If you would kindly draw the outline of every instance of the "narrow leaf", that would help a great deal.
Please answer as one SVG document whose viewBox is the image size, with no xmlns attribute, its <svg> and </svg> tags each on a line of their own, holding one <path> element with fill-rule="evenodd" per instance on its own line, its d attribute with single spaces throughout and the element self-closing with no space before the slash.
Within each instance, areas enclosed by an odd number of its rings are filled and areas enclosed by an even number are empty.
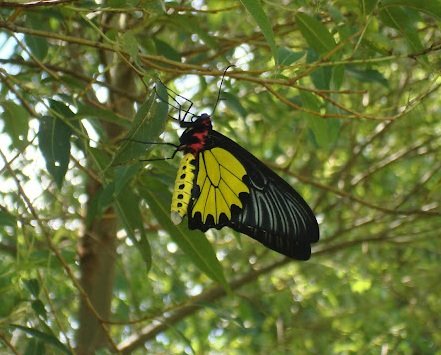
<svg viewBox="0 0 441 355">
<path fill-rule="evenodd" d="M 117 152 L 113 160 L 113 165 L 116 165 L 128 162 L 133 159 L 138 158 L 146 152 L 151 146 L 137 142 L 129 141 L 132 140 L 136 140 L 142 142 L 158 142 L 158 136 L 162 133 L 167 118 L 168 110 L 168 105 L 162 99 L 167 99 L 167 93 L 163 85 L 159 83 L 156 90 L 161 98 L 158 100 L 154 91 L 139 108 L 134 118 L 132 127 L 127 134 L 127 140 L 124 140 L 121 145 L 121 149 Z"/>
<path fill-rule="evenodd" d="M 441 0 L 420 1 L 422 0 L 382 0 L 380 3 L 382 6 L 384 8 L 392 6 L 401 6 L 406 7 L 420 11 L 437 18 L 441 20 Z"/>
<path fill-rule="evenodd" d="M 242 105 L 236 95 L 234 95 L 231 93 L 227 92 L 223 92 L 221 96 L 222 99 L 225 105 L 229 107 L 237 113 L 242 117 L 245 118 L 247 115 L 247 111 Z"/>
<path fill-rule="evenodd" d="M 138 52 L 138 43 L 136 39 L 135 35 L 133 31 L 128 31 L 123 34 L 123 35 L 120 40 L 120 43 L 124 51 L 128 53 L 134 60 L 138 59 L 139 50 Z"/>
<path fill-rule="evenodd" d="M 329 90 L 332 78 L 332 68 L 328 66 L 323 66 L 325 67 L 320 67 L 315 70 L 311 73 L 311 78 L 314 85 L 317 89 L 324 90 Z M 314 49 L 309 49 L 307 55 L 307 63 L 313 63 L 319 59 L 318 53 Z"/>
<path fill-rule="evenodd" d="M 252 0 L 240 0 L 243 5 L 251 15 L 259 27 L 263 34 L 271 49 L 276 64 L 280 64 L 277 61 L 277 49 L 275 39 L 270 20 L 268 18 L 261 5 L 260 1 Z"/>
<path fill-rule="evenodd" d="M 115 198 L 115 204 L 118 215 L 130 239 L 137 247 L 147 267 L 147 272 L 150 268 L 152 263 L 151 249 L 147 239 L 143 225 L 143 221 L 139 207 L 140 199 L 131 189 L 127 188 Z M 137 237 L 139 234 L 139 240 Z"/>
<path fill-rule="evenodd" d="M 23 281 L 25 286 L 31 294 L 33 296 L 36 298 L 38 298 L 40 291 L 40 287 L 39 282 L 37 279 L 33 278 L 34 279 L 26 279 Z"/>
<path fill-rule="evenodd" d="M 17 218 L 16 217 L 5 210 L 1 209 L 0 212 L 0 226 L 16 226 L 17 220 Z"/>
<path fill-rule="evenodd" d="M 173 60 L 177 62 L 181 62 L 181 54 L 176 50 L 168 43 L 154 37 L 154 41 L 156 49 L 158 55 L 161 55 L 169 59 Z"/>
<path fill-rule="evenodd" d="M 25 42 L 34 56 L 41 61 L 44 60 L 48 52 L 49 47 L 48 44 L 47 40 L 44 38 L 31 35 L 25 35 Z"/>
<path fill-rule="evenodd" d="M 298 12 L 295 17 L 298 26 L 300 31 L 307 42 L 311 48 L 312 48 L 317 52 L 322 55 L 327 53 L 333 49 L 336 45 L 335 41 L 333 37 L 322 23 L 316 19 L 302 12 Z"/>
<path fill-rule="evenodd" d="M 39 147 L 45 159 L 47 169 L 54 179 L 58 187 L 61 188 L 63 183 L 64 177 L 67 171 L 70 155 L 70 150 L 71 146 L 70 139 L 72 132 L 71 128 L 59 118 L 48 116 L 43 116 L 40 121 L 40 125 L 38 135 Z"/>
<path fill-rule="evenodd" d="M 363 15 L 366 16 L 372 13 L 372 12 L 375 8 L 379 2 L 379 0 L 359 0 L 359 7 L 362 12 Z"/>
<path fill-rule="evenodd" d="M 371 82 L 375 82 L 379 83 L 384 86 L 387 87 L 389 86 L 389 83 L 385 77 L 378 71 L 374 69 L 369 69 L 361 70 L 357 68 L 354 66 L 346 66 L 345 70 L 347 74 L 351 75 L 352 76 L 361 82 L 366 83 Z"/>
<path fill-rule="evenodd" d="M 125 128 L 129 128 L 129 121 L 122 119 L 122 117 L 116 114 L 111 110 L 100 107 L 93 106 L 84 104 L 80 102 L 78 105 L 78 111 L 75 115 L 77 119 L 85 118 L 90 120 L 94 120 L 102 122 L 108 122 Z"/>
<path fill-rule="evenodd" d="M 55 347 L 64 353 L 68 354 L 72 354 L 68 348 L 55 337 L 51 334 L 48 334 L 40 331 L 36 329 L 23 326 L 16 324 L 11 324 L 10 326 L 16 329 L 19 329 L 32 336 L 39 339 L 40 340 L 47 344 L 49 344 Z"/>
<path fill-rule="evenodd" d="M 23 354 L 24 355 L 37 355 L 46 354 L 46 348 L 45 343 L 40 340 L 36 338 L 30 338 L 26 346 L 26 348 Z"/>
<path fill-rule="evenodd" d="M 149 177 L 144 180 L 143 184 L 140 189 L 152 212 L 162 226 L 170 235 L 183 252 L 187 254 L 198 268 L 213 280 L 228 288 L 221 264 L 219 263 L 212 246 L 203 233 L 196 231 L 191 231 L 183 224 L 176 226 L 170 221 L 170 208 L 171 198 L 168 187 L 155 178 Z"/>
<path fill-rule="evenodd" d="M 23 107 L 12 101 L 6 101 L 2 103 L 2 105 L 4 111 L 1 116 L 4 121 L 4 132 L 8 134 L 12 140 L 13 146 L 18 149 L 22 149 L 26 145 L 28 129 L 29 114 Z"/>
<path fill-rule="evenodd" d="M 192 15 L 182 15 L 178 16 L 175 16 L 169 19 L 169 21 L 173 22 L 176 27 L 179 28 L 179 31 L 184 31 L 192 35 L 196 35 L 207 45 L 212 48 L 218 48 L 219 45 L 215 37 L 211 36 L 210 32 L 206 30 L 205 26 L 200 26 L 200 21 L 196 16 Z"/>
<path fill-rule="evenodd" d="M 388 7 L 380 12 L 380 17 L 385 24 L 391 27 L 396 29 L 401 32 L 408 43 L 410 48 L 413 52 L 417 52 L 423 50 L 423 46 L 421 42 L 415 25 L 414 24 L 418 17 L 416 12 L 409 9 L 404 10 L 403 8 L 399 7 Z"/>
<path fill-rule="evenodd" d="M 279 47 L 277 50 L 277 60 L 278 64 L 286 66 L 288 66 L 302 58 L 305 54 L 303 51 L 295 52 L 285 47 Z"/>
<path fill-rule="evenodd" d="M 39 316 L 46 320 L 47 318 L 47 313 L 43 303 L 40 299 L 36 299 L 38 300 L 34 300 L 31 302 L 31 306 L 35 313 Z"/>
<path fill-rule="evenodd" d="M 338 120 L 329 118 L 323 118 L 316 116 L 312 114 L 306 113 L 306 116 L 308 119 L 309 126 L 314 136 L 315 141 L 317 145 L 325 149 L 330 149 L 336 142 L 338 135 L 340 125 Z M 317 112 L 321 110 L 321 102 L 311 93 L 302 91 L 300 94 L 302 99 L 302 104 L 304 107 Z"/>
</svg>

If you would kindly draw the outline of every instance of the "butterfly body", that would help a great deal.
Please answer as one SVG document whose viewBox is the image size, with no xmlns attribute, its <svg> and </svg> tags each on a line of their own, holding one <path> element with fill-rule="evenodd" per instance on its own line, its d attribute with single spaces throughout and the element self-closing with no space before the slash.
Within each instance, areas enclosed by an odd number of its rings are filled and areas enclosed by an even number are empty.
<svg viewBox="0 0 441 355">
<path fill-rule="evenodd" d="M 285 181 L 263 163 L 235 142 L 212 128 L 211 117 L 207 114 L 202 114 L 193 122 L 181 122 L 181 126 L 186 128 L 180 138 L 180 143 L 177 149 L 185 153 L 179 168 L 172 201 L 172 221 L 178 225 L 187 214 L 189 228 L 205 231 L 211 228 L 221 229 L 226 226 L 252 237 L 271 249 L 295 259 L 308 260 L 312 251 L 310 245 L 319 240 L 319 231 L 317 222 L 311 209 L 299 194 Z"/>
</svg>

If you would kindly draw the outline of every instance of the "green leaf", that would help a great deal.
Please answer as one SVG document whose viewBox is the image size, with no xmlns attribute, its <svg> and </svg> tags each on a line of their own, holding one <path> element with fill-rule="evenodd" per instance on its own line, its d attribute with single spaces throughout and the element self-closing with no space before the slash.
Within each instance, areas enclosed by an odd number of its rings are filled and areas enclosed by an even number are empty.
<svg viewBox="0 0 441 355">
<path fill-rule="evenodd" d="M 126 188 L 123 192 L 116 197 L 115 202 L 116 209 L 129 238 L 137 247 L 147 267 L 147 272 L 150 268 L 152 263 L 151 248 L 145 233 L 142 217 L 139 207 L 140 203 L 140 199 L 130 188 Z M 139 232 L 139 241 L 137 238 L 137 232 Z"/>
<path fill-rule="evenodd" d="M 327 149 L 331 149 L 337 141 L 340 125 L 340 120 L 333 118 L 327 118 L 315 117 L 315 119 L 310 120 L 310 126 L 311 128 L 317 143 L 321 147 Z"/>
<path fill-rule="evenodd" d="M 262 32 L 271 49 L 276 64 L 280 64 L 277 61 L 277 49 L 274 35 L 271 23 L 263 9 L 261 5 L 260 1 L 252 0 L 241 0 L 241 2 L 254 19 L 257 24 Z"/>
<path fill-rule="evenodd" d="M 316 19 L 302 12 L 298 12 L 295 17 L 298 26 L 300 31 L 307 42 L 311 48 L 312 48 L 321 55 L 323 55 L 333 50 L 336 45 L 335 41 L 333 37 L 322 23 Z"/>
<path fill-rule="evenodd" d="M 332 67 L 331 87 L 335 90 L 339 90 L 344 81 L 345 67 L 342 65 L 337 65 Z"/>
<path fill-rule="evenodd" d="M 160 15 L 165 14 L 166 10 L 166 6 L 165 5 L 164 0 L 151 0 L 147 1 L 137 2 L 137 6 L 140 6 L 147 10 L 150 13 L 152 13 Z"/>
<path fill-rule="evenodd" d="M 80 128 L 79 121 L 73 119 L 76 118 L 76 114 L 63 102 L 51 99 L 49 99 L 50 108 L 50 112 L 54 115 L 59 118 L 64 118 L 66 122 L 68 122 L 71 127 L 78 129 Z"/>
<path fill-rule="evenodd" d="M 389 86 L 388 80 L 378 71 L 373 69 L 368 69 L 362 70 L 358 69 L 354 66 L 346 66 L 346 70 L 345 68 L 347 74 L 352 76 L 358 80 L 364 83 L 371 82 L 375 82 L 379 83 L 384 86 L 387 87 Z"/>
<path fill-rule="evenodd" d="M 293 51 L 288 48 L 284 47 L 279 47 L 277 50 L 277 63 L 281 65 L 288 66 L 302 58 L 305 54 L 305 52 L 301 51 L 297 52 Z"/>
<path fill-rule="evenodd" d="M 127 135 L 127 139 L 122 142 L 121 147 L 114 157 L 113 161 L 113 165 L 116 165 L 126 163 L 132 159 L 145 155 L 146 151 L 151 148 L 151 145 L 135 142 L 129 140 L 137 140 L 141 142 L 157 142 L 159 135 L 163 132 L 168 112 L 168 103 L 156 98 L 156 94 L 153 92 L 143 104 L 139 108 L 133 121 L 133 125 Z M 157 84 L 157 89 L 158 95 L 165 100 L 168 98 L 166 89 L 159 81 Z"/>
<path fill-rule="evenodd" d="M 90 161 L 94 163 L 95 167 L 101 172 L 105 172 L 106 170 L 109 166 L 111 161 L 111 159 L 108 154 L 108 153 L 100 149 L 93 147 L 87 147 L 87 151 L 89 155 Z"/>
<path fill-rule="evenodd" d="M 245 118 L 248 114 L 247 110 L 243 107 L 236 95 L 234 95 L 228 92 L 223 92 L 221 96 L 222 99 L 224 100 L 223 103 L 239 114 L 241 117 Z"/>
<path fill-rule="evenodd" d="M 156 49 L 158 55 L 161 55 L 169 59 L 173 60 L 177 62 L 181 62 L 181 56 L 179 52 L 172 47 L 171 48 L 170 44 L 159 39 L 155 38 L 154 41 Z"/>
<path fill-rule="evenodd" d="M 32 336 L 40 340 L 45 343 L 53 346 L 64 353 L 68 354 L 72 354 L 68 348 L 55 337 L 51 334 L 48 334 L 40 331 L 36 329 L 23 326 L 16 324 L 11 324 L 10 327 L 17 329 L 19 329 Z"/>
<path fill-rule="evenodd" d="M 378 4 L 380 0 L 359 0 L 359 6 L 364 16 L 370 15 L 377 5 Z"/>
<path fill-rule="evenodd" d="M 1 209 L 0 210 L 0 226 L 8 226 L 15 227 L 17 222 L 17 218 L 13 215 L 8 212 L 8 211 Z"/>
<path fill-rule="evenodd" d="M 382 8 L 386 8 L 392 6 L 401 6 L 406 7 L 420 11 L 437 18 L 437 19 L 441 20 L 441 1 L 437 0 L 424 1 L 420 0 L 382 0 L 381 3 Z"/>
<path fill-rule="evenodd" d="M 139 4 L 139 1 L 137 0 L 110 0 L 108 1 L 108 5 L 109 7 L 118 8 L 124 8 L 124 9 L 132 7 Z"/>
<path fill-rule="evenodd" d="M 28 342 L 25 351 L 23 355 L 37 355 L 46 354 L 46 350 L 44 342 L 40 341 L 39 339 L 31 338 Z"/>
<path fill-rule="evenodd" d="M 126 31 L 122 36 L 119 42 L 124 51 L 130 55 L 134 60 L 137 60 L 139 55 L 138 44 L 137 40 L 133 31 Z"/>
<path fill-rule="evenodd" d="M 29 48 L 31 52 L 38 60 L 43 61 L 47 55 L 48 54 L 48 50 L 49 48 L 47 40 L 44 38 L 26 34 L 24 38 L 26 44 Z"/>
<path fill-rule="evenodd" d="M 23 301 L 22 290 L 18 290 L 16 279 L 16 270 L 17 265 L 10 262 L 8 257 L 4 253 L 2 256 L 2 261 L 0 264 L 0 292 L 1 296 L 0 309 L 0 319 L 5 319 L 17 309 Z"/>
<path fill-rule="evenodd" d="M 72 129 L 67 124 L 57 117 L 43 116 L 40 121 L 40 125 L 38 135 L 39 147 L 45 159 L 47 169 L 54 179 L 58 187 L 61 188 L 63 183 L 64 177 L 67 171 L 70 157 L 70 146 L 71 148 L 70 138 L 72 133 Z"/>
<path fill-rule="evenodd" d="M 310 76 L 314 85 L 317 89 L 325 90 L 329 90 L 333 74 L 332 67 L 327 66 L 323 67 L 320 67 L 313 71 Z M 317 52 L 312 49 L 309 49 L 307 55 L 307 62 L 312 63 L 318 59 Z"/>
<path fill-rule="evenodd" d="M 36 314 L 44 319 L 47 319 L 47 313 L 45 308 L 44 305 L 41 300 L 37 299 L 32 301 L 31 304 L 32 309 L 34 310 Z"/>
<path fill-rule="evenodd" d="M 117 197 L 121 192 L 128 184 L 135 175 L 143 168 L 143 164 L 140 162 L 139 164 L 135 164 L 117 167 L 114 171 L 115 175 L 114 182 L 114 192 Z"/>
<path fill-rule="evenodd" d="M 322 118 L 309 113 L 305 113 L 308 120 L 309 126 L 314 136 L 315 140 L 318 146 L 326 149 L 330 149 L 336 142 L 338 136 L 339 130 L 340 125 L 339 120 L 331 118 Z M 322 104 L 313 94 L 309 92 L 301 91 L 300 94 L 302 101 L 304 107 L 314 111 L 319 112 L 321 108 Z"/>
<path fill-rule="evenodd" d="M 227 288 L 228 286 L 223 271 L 222 266 L 217 259 L 212 246 L 203 233 L 196 231 L 191 231 L 183 224 L 176 226 L 171 222 L 170 213 L 171 196 L 168 190 L 168 187 L 155 178 L 150 176 L 145 178 L 140 188 L 143 197 L 147 202 L 152 212 L 165 230 L 169 233 L 171 237 L 185 254 L 187 254 L 195 265 L 210 278 Z"/>
<path fill-rule="evenodd" d="M 107 122 L 126 128 L 130 128 L 130 122 L 124 119 L 120 116 L 113 112 L 112 110 L 101 107 L 93 106 L 80 103 L 79 102 L 77 114 L 75 115 L 76 119 L 80 119 L 85 118 L 92 121 Z M 95 123 L 93 123 L 93 124 L 96 129 Z"/>
<path fill-rule="evenodd" d="M 26 146 L 28 129 L 29 115 L 28 111 L 22 106 L 12 101 L 6 101 L 1 104 L 4 110 L 1 116 L 4 121 L 4 132 L 8 134 L 11 138 L 13 146 L 18 149 L 22 149 Z"/>
<path fill-rule="evenodd" d="M 39 281 L 37 279 L 33 278 L 34 279 L 26 279 L 23 281 L 25 286 L 27 289 L 31 294 L 33 296 L 36 298 L 38 298 L 39 297 L 40 289 Z"/>
<path fill-rule="evenodd" d="M 415 25 L 414 24 L 418 17 L 415 12 L 409 9 L 405 9 L 398 7 L 389 7 L 383 9 L 380 13 L 380 17 L 385 24 L 400 31 L 402 33 L 409 45 L 409 46 L 413 52 L 419 52 L 424 48 L 421 42 Z"/>
<path fill-rule="evenodd" d="M 215 37 L 211 36 L 209 31 L 206 30 L 205 26 L 203 27 L 200 26 L 200 20 L 197 16 L 189 15 L 181 15 L 177 16 L 173 16 L 170 20 L 180 31 L 184 31 L 192 35 L 196 34 L 199 38 L 201 40 L 207 45 L 212 48 L 218 48 L 219 46 L 218 42 Z"/>
</svg>

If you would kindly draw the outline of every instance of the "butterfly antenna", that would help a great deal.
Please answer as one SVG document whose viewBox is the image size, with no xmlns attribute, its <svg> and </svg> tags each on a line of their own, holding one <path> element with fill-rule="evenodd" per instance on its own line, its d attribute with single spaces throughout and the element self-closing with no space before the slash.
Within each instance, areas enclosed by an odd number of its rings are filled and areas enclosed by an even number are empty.
<svg viewBox="0 0 441 355">
<path fill-rule="evenodd" d="M 159 79 L 158 80 L 161 84 L 161 85 L 165 87 L 167 91 L 167 95 L 171 100 L 175 102 L 176 106 L 170 103 L 159 95 L 159 94 L 155 85 L 155 90 L 156 94 L 160 100 L 166 103 L 178 111 L 178 119 L 174 118 L 174 117 L 169 115 L 169 117 L 180 122 L 185 121 L 186 116 L 189 115 L 193 118 L 198 116 L 190 112 L 191 107 L 193 106 L 193 102 L 192 101 L 177 93 L 173 90 L 168 87 Z M 189 103 L 189 107 L 185 110 L 183 109 L 181 104 L 176 99 L 176 97 L 179 97 Z M 173 92 L 174 96 L 169 94 L 168 91 Z M 183 117 L 181 119 L 181 112 L 185 113 Z"/>
<path fill-rule="evenodd" d="M 147 145 L 168 145 L 177 148 L 180 146 L 169 142 L 155 142 L 145 141 L 129 138 L 122 138 L 119 142 L 126 141 L 134 142 Z"/>
<path fill-rule="evenodd" d="M 234 67 L 236 66 L 232 64 L 232 65 L 227 66 L 224 71 L 222 77 L 220 85 L 218 92 L 217 99 L 211 114 L 210 116 L 212 116 L 214 113 L 220 100 L 221 92 L 223 83 L 226 73 L 230 68 Z"/>
<path fill-rule="evenodd" d="M 164 158 L 141 159 L 138 161 L 144 162 L 157 161 L 173 159 L 178 151 L 179 151 L 179 145 L 174 144 L 169 142 L 155 142 L 145 141 L 129 138 L 124 138 L 119 141 L 127 141 L 148 145 L 167 145 L 176 148 L 172 155 L 172 156 Z"/>
</svg>

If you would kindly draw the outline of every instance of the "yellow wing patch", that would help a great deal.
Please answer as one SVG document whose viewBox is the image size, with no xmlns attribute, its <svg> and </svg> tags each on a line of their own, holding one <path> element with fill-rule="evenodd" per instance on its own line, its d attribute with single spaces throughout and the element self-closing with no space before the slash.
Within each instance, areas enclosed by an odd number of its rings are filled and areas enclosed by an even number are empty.
<svg viewBox="0 0 441 355">
<path fill-rule="evenodd" d="M 200 194 L 195 201 L 192 213 L 193 218 L 198 211 L 202 217 L 202 223 L 206 222 L 209 215 L 212 216 L 215 224 L 219 223 L 219 220 L 222 213 L 229 219 L 231 218 L 231 209 L 234 204 L 240 208 L 244 207 L 239 197 L 239 193 L 249 193 L 249 188 L 242 180 L 246 173 L 246 171 L 242 164 L 229 152 L 222 148 L 217 147 L 210 150 L 205 150 L 199 154 L 199 169 L 196 183 L 200 190 Z"/>
<path fill-rule="evenodd" d="M 191 153 L 187 153 L 182 159 L 179 166 L 173 192 L 171 208 L 171 218 L 172 222 L 176 225 L 181 223 L 183 219 L 187 212 L 189 202 L 191 197 L 191 193 L 193 186 L 195 165 L 194 164 L 195 157 Z"/>
</svg>

